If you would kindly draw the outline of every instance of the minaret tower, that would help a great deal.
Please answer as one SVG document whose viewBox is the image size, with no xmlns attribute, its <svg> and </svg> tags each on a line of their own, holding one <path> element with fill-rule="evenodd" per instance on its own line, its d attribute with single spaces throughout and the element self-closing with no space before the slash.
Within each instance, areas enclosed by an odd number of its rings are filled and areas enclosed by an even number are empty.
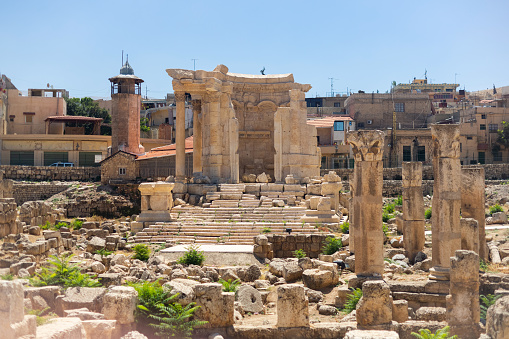
<svg viewBox="0 0 509 339">
<path fill-rule="evenodd" d="M 111 111 L 112 119 L 112 155 L 121 150 L 136 154 L 144 153 L 144 149 L 140 143 L 140 120 L 141 98 L 141 84 L 143 80 L 135 76 L 133 68 L 129 64 L 127 60 L 120 70 L 120 75 L 110 78 L 112 105 Z"/>
</svg>

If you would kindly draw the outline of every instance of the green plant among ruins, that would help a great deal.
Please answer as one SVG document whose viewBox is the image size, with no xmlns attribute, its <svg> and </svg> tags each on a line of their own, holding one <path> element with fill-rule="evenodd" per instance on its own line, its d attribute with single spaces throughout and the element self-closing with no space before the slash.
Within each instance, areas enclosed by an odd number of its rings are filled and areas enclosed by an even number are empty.
<svg viewBox="0 0 509 339">
<path fill-rule="evenodd" d="M 199 246 L 197 245 L 191 245 L 187 247 L 187 250 L 182 257 L 181 257 L 176 261 L 180 264 L 187 265 L 197 265 L 201 266 L 204 262 L 205 261 L 205 257 L 203 251 L 199 251 Z"/>
<path fill-rule="evenodd" d="M 449 326 L 445 326 L 444 328 L 438 330 L 434 333 L 433 333 L 428 329 L 421 329 L 420 328 L 419 333 L 412 332 L 411 334 L 415 337 L 419 339 L 458 339 L 457 335 L 451 336 L 449 334 Z"/>
<path fill-rule="evenodd" d="M 149 247 L 145 244 L 136 244 L 133 248 L 135 254 L 133 257 L 133 259 L 137 259 L 143 261 L 148 261 L 148 260 L 150 256 L 150 251 Z"/>
<path fill-rule="evenodd" d="M 225 280 L 221 278 L 217 281 L 224 287 L 222 287 L 222 291 L 225 292 L 236 292 L 238 288 L 241 284 L 241 281 L 238 279 L 233 280 L 231 279 Z"/>
<path fill-rule="evenodd" d="M 58 223 L 54 225 L 54 229 L 56 230 L 60 230 L 63 227 L 68 227 L 69 225 L 67 223 L 63 222 L 58 222 Z"/>
<path fill-rule="evenodd" d="M 390 203 L 386 205 L 383 209 L 387 214 L 391 214 L 394 213 L 395 209 L 395 205 L 394 203 Z"/>
<path fill-rule="evenodd" d="M 479 267 L 481 271 L 486 272 L 489 270 L 489 264 L 485 261 L 482 259 L 480 259 L 479 262 Z"/>
<path fill-rule="evenodd" d="M 95 254 L 97 254 L 103 256 L 107 256 L 112 254 L 114 253 L 113 251 L 109 251 L 104 248 L 101 249 L 97 250 L 96 249 Z"/>
<path fill-rule="evenodd" d="M 384 210 L 382 214 L 382 221 L 385 223 L 389 221 L 393 216 L 392 214 L 389 214 Z"/>
<path fill-rule="evenodd" d="M 325 243 L 322 248 L 322 253 L 326 255 L 331 255 L 335 253 L 341 248 L 343 247 L 342 242 L 340 238 L 330 237 L 325 238 Z"/>
<path fill-rule="evenodd" d="M 293 252 L 294 256 L 294 257 L 300 259 L 300 258 L 304 258 L 308 255 L 307 254 L 303 249 L 298 249 Z"/>
<path fill-rule="evenodd" d="M 355 310 L 357 305 L 363 294 L 362 295 L 362 290 L 359 288 L 353 289 L 355 288 L 351 288 L 352 293 L 348 294 L 346 302 L 343 309 L 341 310 L 346 314 L 348 314 Z"/>
<path fill-rule="evenodd" d="M 175 296 L 170 296 L 169 291 L 161 286 L 158 281 L 152 282 L 145 281 L 140 283 L 127 282 L 127 285 L 133 287 L 137 291 L 138 295 L 138 301 L 139 305 L 136 313 L 136 318 L 138 319 L 143 316 L 148 317 L 149 314 L 158 314 L 160 313 L 156 305 L 165 304 L 169 304 L 172 300 L 176 298 Z M 139 306 L 143 306 L 143 308 L 139 307 Z"/>
<path fill-rule="evenodd" d="M 86 274 L 82 274 L 78 264 L 70 262 L 74 255 L 72 254 L 64 254 L 59 257 L 57 256 L 50 256 L 48 260 L 49 267 L 42 267 L 40 272 L 36 273 L 35 276 L 29 279 L 30 283 L 35 287 L 55 285 L 66 287 L 96 287 L 101 286 L 99 281 Z"/>
<path fill-rule="evenodd" d="M 403 200 L 401 195 L 397 195 L 399 196 L 394 200 L 395 205 L 400 206 L 402 206 Z"/>
<path fill-rule="evenodd" d="M 345 222 L 344 223 L 340 225 L 340 229 L 343 234 L 349 234 L 349 222 L 347 221 Z"/>
<path fill-rule="evenodd" d="M 388 231 L 388 226 L 386 224 L 382 224 L 382 230 L 385 236 L 388 236 L 389 230 Z"/>
<path fill-rule="evenodd" d="M 84 221 L 77 219 L 75 219 L 71 222 L 70 227 L 74 230 L 78 230 L 82 228 L 83 222 Z"/>
<path fill-rule="evenodd" d="M 53 226 L 49 221 L 45 221 L 47 222 L 43 225 L 40 225 L 40 228 L 43 230 L 50 230 Z"/>
<path fill-rule="evenodd" d="M 265 234 L 273 232 L 272 231 L 270 227 L 263 227 L 261 231 L 261 233 Z"/>
<path fill-rule="evenodd" d="M 494 213 L 500 212 L 503 212 L 503 207 L 498 204 L 496 204 L 490 207 L 489 208 L 489 213 L 491 217 Z"/>
<path fill-rule="evenodd" d="M 425 214 L 424 212 L 425 218 L 426 219 L 428 220 L 431 219 L 432 215 L 432 207 L 428 207 L 430 208 L 426 209 Z"/>
<path fill-rule="evenodd" d="M 14 276 L 11 274 L 2 274 L 4 275 L 0 275 L 0 280 L 6 280 L 10 281 L 14 280 Z"/>
<path fill-rule="evenodd" d="M 487 312 L 488 308 L 496 302 L 501 296 L 502 295 L 493 295 L 489 294 L 487 295 L 480 295 L 480 319 L 482 320 L 486 320 Z"/>
<path fill-rule="evenodd" d="M 25 309 L 26 314 L 31 315 L 35 315 L 36 317 L 36 326 L 41 326 L 48 322 L 50 320 L 54 318 L 58 317 L 58 315 L 52 312 L 48 312 L 46 315 L 46 313 L 50 308 L 51 307 L 47 307 L 41 310 L 34 310 L 36 309 L 29 310 Z"/>
<path fill-rule="evenodd" d="M 154 251 L 155 252 L 160 252 L 160 251 L 165 249 L 166 248 L 166 244 L 164 243 L 160 244 L 159 245 Z"/>
</svg>

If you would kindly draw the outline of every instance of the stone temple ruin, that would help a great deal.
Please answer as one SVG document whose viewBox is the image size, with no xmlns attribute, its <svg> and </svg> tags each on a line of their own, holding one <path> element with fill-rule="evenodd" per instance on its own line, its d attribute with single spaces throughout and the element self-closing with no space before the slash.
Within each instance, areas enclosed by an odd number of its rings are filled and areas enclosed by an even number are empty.
<svg viewBox="0 0 509 339">
<path fill-rule="evenodd" d="M 458 125 L 432 125 L 433 146 L 433 197 L 423 196 L 423 163 L 405 162 L 401 170 L 401 206 L 391 206 L 402 213 L 388 218 L 383 163 L 384 133 L 377 130 L 350 131 L 347 138 L 355 159 L 355 167 L 347 179 L 334 172 L 319 176 L 319 151 L 313 142 L 316 131 L 305 124 L 303 95 L 311 87 L 295 83 L 292 75 L 260 76 L 232 74 L 222 64 L 212 72 L 168 69 L 177 96 L 177 176 L 166 181 L 139 183 L 141 213 L 126 220 L 84 220 L 79 230 L 69 222 L 58 229 L 41 229 L 40 225 L 65 219 L 65 209 L 52 207 L 48 202 L 25 202 L 18 210 L 7 183 L 0 207 L 3 213 L 0 274 L 9 273 L 19 278 L 14 281 L 0 280 L 0 304 L 1 327 L 5 338 L 148 338 L 147 323 L 136 321 L 139 298 L 137 290 L 126 283 L 157 282 L 183 306 L 196 304 L 194 319 L 208 322 L 194 327 L 194 338 L 412 338 L 412 333 L 426 328 L 433 332 L 450 325 L 450 335 L 466 338 L 508 338 L 509 274 L 501 269 L 500 273 L 486 272 L 485 261 L 499 268 L 509 263 L 509 249 L 501 239 L 487 233 L 486 222 L 495 220 L 495 215 L 485 219 L 485 173 L 483 167 L 461 167 L 459 160 Z M 30 286 L 24 278 L 33 277 L 49 255 L 56 255 L 73 251 L 82 272 L 100 279 L 102 287 Z M 182 107 L 189 94 L 193 102 L 195 118 L 193 163 L 195 176 L 185 179 L 183 161 Z M 206 262 L 196 266 L 176 262 L 190 244 L 202 245 Z M 137 244 L 149 244 L 154 252 L 149 258 L 135 259 L 132 252 Z M 481 316 L 480 295 L 496 295 L 500 298 Z M 36 327 L 36 319 L 52 311 L 56 316 L 47 323 Z M 356 294 L 360 298 L 347 315 L 338 311 L 347 309 Z M 431 225 L 424 217 L 424 209 L 432 203 Z M 240 282 L 236 292 L 225 288 L 224 282 Z M 341 244 L 328 253 L 333 238 Z"/>
</svg>

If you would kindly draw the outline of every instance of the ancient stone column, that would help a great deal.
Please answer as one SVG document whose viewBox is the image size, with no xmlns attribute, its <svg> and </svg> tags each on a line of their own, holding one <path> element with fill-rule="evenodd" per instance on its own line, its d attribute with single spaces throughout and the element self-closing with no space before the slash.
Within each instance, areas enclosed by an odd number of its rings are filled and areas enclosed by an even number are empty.
<svg viewBox="0 0 509 339">
<path fill-rule="evenodd" d="M 353 153 L 355 158 L 353 199 L 355 228 L 354 239 L 355 245 L 355 273 L 360 277 L 381 277 L 384 270 L 383 251 L 382 208 L 383 166 L 382 160 L 384 140 L 384 132 L 376 130 L 365 130 L 348 132 L 348 141 L 352 146 Z"/>
<path fill-rule="evenodd" d="M 470 218 L 460 218 L 461 242 L 461 249 L 466 250 L 473 251 L 477 253 L 479 252 L 479 229 L 477 220 Z"/>
<path fill-rule="evenodd" d="M 446 298 L 447 310 L 446 312 L 447 322 L 450 327 L 450 334 L 455 335 L 463 339 L 475 339 L 479 338 L 480 307 L 479 302 L 479 256 L 473 251 L 458 250 L 454 257 L 449 258 L 451 267 L 450 274 L 450 290 L 449 294 Z"/>
<path fill-rule="evenodd" d="M 202 116 L 202 111 L 201 100 L 192 100 L 193 114 L 193 173 L 202 172 Z"/>
<path fill-rule="evenodd" d="M 449 280 L 450 261 L 450 257 L 454 255 L 455 251 L 461 248 L 460 214 L 461 200 L 461 167 L 459 157 L 460 153 L 459 144 L 460 146 L 459 138 L 460 134 L 459 125 L 440 125 L 434 124 L 431 128 L 433 144 L 433 162 L 434 180 L 432 206 L 433 210 L 432 217 L 432 263 L 433 267 L 430 270 L 430 278 L 437 280 Z"/>
<path fill-rule="evenodd" d="M 357 325 L 358 329 L 372 329 L 377 328 L 382 330 L 381 326 L 387 325 L 391 325 L 392 319 L 392 301 L 390 287 L 384 281 L 378 280 L 376 281 L 367 281 L 362 284 L 362 288 L 363 296 L 357 305 L 356 314 Z"/>
<path fill-rule="evenodd" d="M 176 179 L 181 180 L 185 178 L 185 92 L 175 92 L 176 108 L 176 157 L 175 159 L 176 163 L 175 174 Z"/>
<path fill-rule="evenodd" d="M 349 183 L 350 188 L 349 209 L 348 213 L 349 225 L 349 249 L 350 253 L 355 253 L 355 234 L 356 228 L 355 224 L 354 201 L 353 197 L 355 196 L 355 183 L 354 176 L 351 177 L 353 178 Z"/>
<path fill-rule="evenodd" d="M 294 284 L 278 285 L 277 292 L 278 296 L 277 303 L 277 328 L 281 327 L 285 328 L 292 327 L 309 327 L 309 302 L 303 286 Z"/>
<path fill-rule="evenodd" d="M 461 209 L 462 217 L 476 219 L 478 223 L 478 243 L 479 249 L 478 253 L 480 258 L 486 261 L 488 259 L 485 232 L 485 172 L 483 167 L 477 167 L 473 168 L 466 168 L 462 169 L 462 174 L 461 178 L 462 182 L 461 191 Z"/>
<path fill-rule="evenodd" d="M 418 252 L 423 250 L 425 241 L 424 202 L 422 188 L 422 162 L 405 162 L 402 164 L 403 202 L 403 241 L 405 250 L 410 263 L 414 262 L 415 257 Z"/>
</svg>

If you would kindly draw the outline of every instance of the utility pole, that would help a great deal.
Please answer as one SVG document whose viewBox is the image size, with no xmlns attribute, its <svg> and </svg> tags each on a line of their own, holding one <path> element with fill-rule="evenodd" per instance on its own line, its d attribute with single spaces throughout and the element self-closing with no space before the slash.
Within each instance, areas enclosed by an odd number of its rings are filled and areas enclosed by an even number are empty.
<svg viewBox="0 0 509 339">
<path fill-rule="evenodd" d="M 334 80 L 339 80 L 331 77 L 327 79 L 329 79 L 330 80 L 331 84 L 331 97 L 334 97 L 334 93 L 333 84 Z"/>
<path fill-rule="evenodd" d="M 191 59 L 193 62 L 193 69 L 195 72 L 196 68 L 196 60 L 199 60 L 197 59 Z"/>
</svg>

